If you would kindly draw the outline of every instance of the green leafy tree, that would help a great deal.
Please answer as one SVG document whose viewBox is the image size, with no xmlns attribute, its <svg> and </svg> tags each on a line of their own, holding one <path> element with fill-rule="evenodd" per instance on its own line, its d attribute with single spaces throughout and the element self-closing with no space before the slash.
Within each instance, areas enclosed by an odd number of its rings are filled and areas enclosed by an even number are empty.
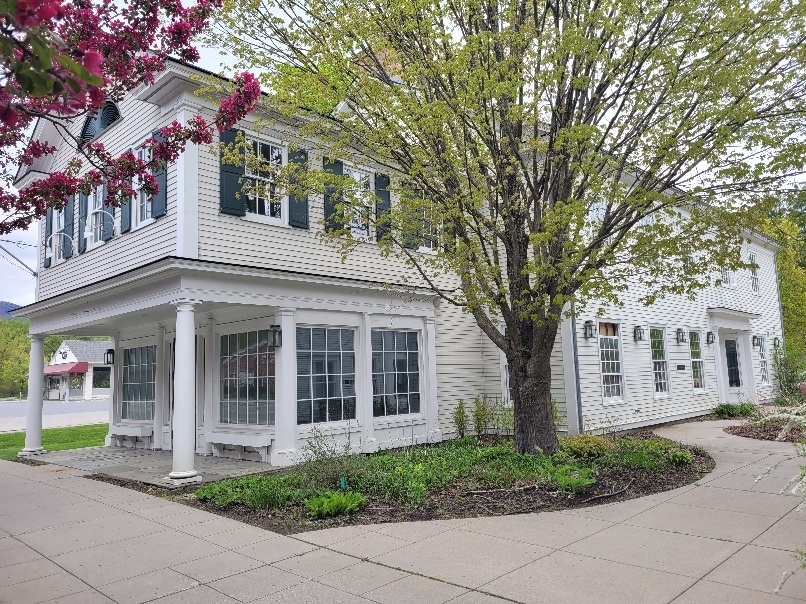
<svg viewBox="0 0 806 604">
<path fill-rule="evenodd" d="M 380 243 L 385 253 L 401 255 L 413 268 L 412 284 L 428 285 L 444 302 L 464 308 L 505 355 L 509 363 L 517 451 L 555 452 L 558 445 L 552 413 L 550 356 L 563 316 L 582 307 L 617 304 L 629 287 L 647 304 L 668 293 L 690 295 L 718 279 L 713 267 L 742 268 L 739 251 L 746 228 L 754 227 L 781 189 L 804 170 L 806 3 L 784 0 L 560 0 L 537 3 L 514 0 L 383 0 L 374 4 L 352 0 L 226 0 L 213 40 L 258 74 L 271 92 L 263 101 L 282 121 L 297 116 L 306 148 L 319 145 L 323 155 L 374 164 L 392 175 L 392 212 L 372 212 L 372 196 L 350 179 L 323 174 L 312 165 L 305 184 L 341 197 L 334 216 L 344 228 L 329 231 L 332 242 L 348 252 L 356 242 L 346 224 L 377 221 L 384 230 Z M 434 249 L 432 255 L 417 252 L 421 243 Z"/>
<path fill-rule="evenodd" d="M 28 322 L 22 320 L 10 319 L 0 321 L 0 396 L 14 396 L 26 391 L 27 385 L 28 361 L 29 357 Z"/>
</svg>

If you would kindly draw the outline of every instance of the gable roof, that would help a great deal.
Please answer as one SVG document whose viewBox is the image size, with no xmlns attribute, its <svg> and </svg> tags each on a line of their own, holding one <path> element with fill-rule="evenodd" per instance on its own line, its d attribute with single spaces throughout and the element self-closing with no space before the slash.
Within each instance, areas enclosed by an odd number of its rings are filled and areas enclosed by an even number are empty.
<svg viewBox="0 0 806 604">
<path fill-rule="evenodd" d="M 61 346 L 66 346 L 75 356 L 78 361 L 85 361 L 93 363 L 104 363 L 104 354 L 112 345 L 112 341 L 97 341 L 75 340 L 64 340 Z"/>
</svg>

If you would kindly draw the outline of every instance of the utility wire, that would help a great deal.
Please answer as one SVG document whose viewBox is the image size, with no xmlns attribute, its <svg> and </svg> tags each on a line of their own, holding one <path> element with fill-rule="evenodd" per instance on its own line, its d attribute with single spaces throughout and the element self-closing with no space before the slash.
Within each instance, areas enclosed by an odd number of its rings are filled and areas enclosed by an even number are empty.
<svg viewBox="0 0 806 604">
<path fill-rule="evenodd" d="M 37 245 L 35 244 L 26 243 L 18 241 L 11 240 L 5 239 L 0 239 L 0 242 L 8 243 L 16 245 L 19 247 L 37 247 Z"/>
<path fill-rule="evenodd" d="M 38 275 L 36 271 L 32 269 L 24 262 L 14 254 L 7 249 L 7 248 L 0 244 L 0 249 L 7 255 L 16 260 L 16 262 L 20 264 L 23 269 L 29 272 L 32 276 L 37 277 Z"/>
</svg>

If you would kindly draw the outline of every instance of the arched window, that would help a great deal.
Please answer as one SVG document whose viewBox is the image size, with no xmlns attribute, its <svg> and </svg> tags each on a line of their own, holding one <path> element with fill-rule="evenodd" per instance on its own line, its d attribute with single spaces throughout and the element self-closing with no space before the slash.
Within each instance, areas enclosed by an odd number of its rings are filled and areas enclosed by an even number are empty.
<svg viewBox="0 0 806 604">
<path fill-rule="evenodd" d="M 118 106 L 112 101 L 106 101 L 104 105 L 94 114 L 87 117 L 82 128 L 81 135 L 81 145 L 85 144 L 98 136 L 108 127 L 117 121 L 121 116 Z"/>
</svg>

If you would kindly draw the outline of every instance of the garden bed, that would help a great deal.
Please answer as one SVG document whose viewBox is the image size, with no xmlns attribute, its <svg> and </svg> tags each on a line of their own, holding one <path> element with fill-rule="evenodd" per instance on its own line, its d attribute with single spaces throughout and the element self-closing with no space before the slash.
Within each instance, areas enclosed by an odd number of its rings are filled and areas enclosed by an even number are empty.
<svg viewBox="0 0 806 604">
<path fill-rule="evenodd" d="M 566 446 L 556 456 L 517 455 L 509 443 L 480 443 L 471 437 L 435 445 L 368 455 L 320 459 L 279 473 L 222 481 L 173 498 L 189 505 L 279 533 L 288 534 L 336 526 L 501 515 L 560 510 L 616 502 L 669 490 L 692 483 L 714 468 L 714 460 L 702 449 L 659 438 L 648 432 L 613 440 L 594 437 L 597 448 L 603 440 L 607 449 L 592 451 L 589 456 Z M 308 504 L 314 495 L 324 493 L 352 492 L 366 501 L 362 508 L 353 513 L 315 519 Z M 581 452 L 587 453 L 587 439 Z"/>
<path fill-rule="evenodd" d="M 725 432 L 733 435 L 760 440 L 776 441 L 777 437 L 781 431 L 781 426 L 777 425 L 761 425 L 741 424 L 743 425 L 729 426 L 724 428 Z M 787 436 L 781 442 L 787 442 L 794 443 L 806 440 L 806 431 L 796 427 L 791 429 Z"/>
</svg>

